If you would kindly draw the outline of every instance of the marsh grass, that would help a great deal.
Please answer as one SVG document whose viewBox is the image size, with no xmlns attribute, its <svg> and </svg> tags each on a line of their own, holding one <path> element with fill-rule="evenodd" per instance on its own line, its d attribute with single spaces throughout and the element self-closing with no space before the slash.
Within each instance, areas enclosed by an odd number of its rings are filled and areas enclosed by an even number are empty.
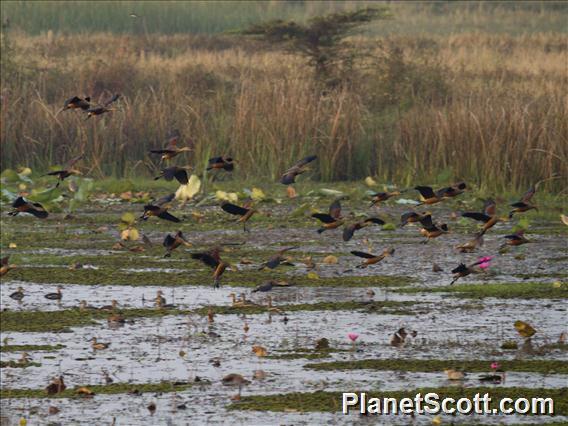
<svg viewBox="0 0 568 426">
<path fill-rule="evenodd" d="M 542 179 L 550 179 L 542 186 L 551 190 L 564 190 L 568 152 L 567 80 L 565 74 L 567 48 L 562 33 L 528 31 L 522 34 L 464 33 L 440 36 L 398 34 L 352 37 L 350 41 L 361 55 L 347 84 L 337 89 L 322 91 L 305 61 L 251 40 L 229 35 L 149 34 L 90 33 L 80 36 L 53 31 L 33 37 L 13 28 L 3 32 L 1 168 L 29 165 L 44 170 L 84 151 L 87 159 L 81 167 L 91 176 L 138 177 L 154 174 L 160 165 L 147 150 L 164 145 L 167 132 L 178 127 L 185 141 L 193 139 L 196 150 L 176 161 L 178 165 L 192 165 L 199 174 L 210 155 L 231 155 L 238 160 L 236 179 L 277 179 L 284 169 L 303 156 L 314 153 L 320 157 L 311 178 L 328 181 L 376 176 L 380 181 L 408 185 L 419 182 L 446 182 L 462 178 L 486 190 L 522 189 Z M 98 102 L 117 92 L 124 95 L 116 111 L 87 121 L 75 110 L 56 114 L 66 97 L 89 94 Z M 515 9 L 513 16 L 521 23 L 540 15 L 551 16 L 564 13 L 527 7 Z M 462 9 L 465 19 L 483 11 Z M 451 16 L 432 7 L 426 14 Z"/>
</svg>

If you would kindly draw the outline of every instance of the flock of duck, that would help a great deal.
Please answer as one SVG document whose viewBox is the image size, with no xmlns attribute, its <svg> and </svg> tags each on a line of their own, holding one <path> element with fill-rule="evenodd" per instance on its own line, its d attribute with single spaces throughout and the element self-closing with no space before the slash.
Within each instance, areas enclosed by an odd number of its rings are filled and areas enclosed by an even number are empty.
<svg viewBox="0 0 568 426">
<path fill-rule="evenodd" d="M 464 212 L 461 216 L 481 222 L 482 226 L 472 239 L 455 247 L 460 253 L 471 253 L 483 245 L 483 238 L 497 223 L 509 221 L 515 214 L 539 209 L 531 201 L 537 189 L 534 185 L 515 203 L 507 216 L 499 216 L 496 203 L 493 199 L 486 200 L 481 211 Z M 351 240 L 356 234 L 369 227 L 386 225 L 384 219 L 374 216 L 351 222 L 343 216 L 341 203 L 344 197 L 332 201 L 327 212 L 314 213 L 310 216 L 321 224 L 317 230 L 318 234 L 342 228 L 341 238 L 346 242 Z M 403 227 L 409 224 L 417 224 L 425 244 L 450 232 L 448 225 L 435 219 L 430 211 L 409 210 L 401 214 L 399 226 Z M 436 190 L 428 186 L 413 187 L 421 195 L 415 206 L 430 206 L 462 195 L 469 188 L 463 181 Z M 209 250 L 190 253 L 191 258 L 211 268 L 214 288 L 219 288 L 222 276 L 227 269 L 237 270 L 234 266 L 221 258 L 222 248 L 214 247 Z M 111 105 L 121 98 L 117 93 L 107 101 L 98 105 L 92 104 L 89 97 L 82 98 L 75 96 L 66 101 L 61 111 L 78 110 L 86 114 L 86 119 L 112 111 Z M 169 211 L 176 194 L 169 194 L 145 206 L 139 220 L 145 221 L 152 217 L 175 223 L 182 221 Z M 247 226 L 251 218 L 259 211 L 251 199 L 240 205 L 226 201 L 220 203 L 220 208 L 229 215 L 236 216 L 236 223 L 242 224 L 244 232 L 251 232 Z M 296 196 L 293 185 L 298 177 L 309 170 L 309 166 L 317 160 L 317 155 L 311 155 L 302 159 L 283 172 L 279 182 L 287 187 L 287 192 L 290 197 Z M 174 131 L 168 138 L 167 145 L 163 148 L 149 150 L 151 155 L 160 155 L 160 161 L 171 161 L 184 152 L 192 151 L 192 146 L 178 147 L 180 132 Z M 26 213 L 45 220 L 50 214 L 42 205 L 19 196 L 13 201 L 10 216 Z M 488 268 L 492 256 L 485 256 L 468 265 L 461 263 L 452 271 L 453 277 L 452 284 L 461 278 Z M 364 251 L 352 250 L 351 254 L 362 259 L 356 268 L 367 268 L 396 253 L 394 248 L 388 247 L 379 253 L 369 253 Z M 183 186 L 189 183 L 188 169 L 172 165 L 163 169 L 155 179 L 176 180 Z M 173 234 L 167 234 L 162 242 L 166 250 L 165 257 L 170 257 L 177 248 L 192 246 L 180 230 Z M 207 170 L 216 173 L 230 173 L 234 171 L 236 160 L 227 156 L 217 156 L 209 160 Z M 75 166 L 84 156 L 80 155 L 72 159 L 63 167 L 46 174 L 57 178 L 56 186 L 72 175 L 82 174 Z M 124 323 L 125 319 L 118 311 L 118 302 L 114 299 L 111 305 L 98 308 L 91 307 L 81 300 L 80 309 L 97 309 L 109 311 L 108 323 Z M 274 269 L 288 261 L 287 252 L 297 247 L 286 247 L 258 266 L 262 269 Z M 375 208 L 411 189 L 372 193 L 370 207 Z M 505 236 L 503 246 L 517 246 L 531 242 L 523 236 L 523 230 Z M 257 287 L 253 292 L 268 292 L 277 287 L 290 285 L 286 282 L 270 280 Z M 242 376 L 235 374 L 224 377 L 223 383 L 243 385 L 246 381 Z M 238 300 L 235 294 L 231 294 L 234 306 L 253 306 L 243 293 Z M 16 266 L 9 263 L 9 257 L 4 257 L 1 264 L 0 275 L 3 276 Z M 63 378 L 59 377 L 47 388 L 55 393 L 64 389 Z M 167 304 L 162 292 L 158 291 L 155 302 L 157 308 L 174 307 Z M 61 300 L 63 287 L 58 286 L 56 292 L 46 294 L 45 298 L 52 300 Z M 91 343 L 93 350 L 104 350 L 110 345 L 93 338 Z M 22 287 L 9 296 L 16 300 L 22 300 L 26 296 Z M 404 341 L 408 333 L 401 328 L 392 338 Z M 268 298 L 268 310 L 279 311 L 272 304 L 272 299 Z M 447 375 L 451 378 L 460 373 L 449 371 Z M 210 310 L 207 316 L 212 323 L 214 315 Z M 316 264 L 305 262 L 309 269 Z M 262 347 L 257 352 L 262 356 Z"/>
</svg>

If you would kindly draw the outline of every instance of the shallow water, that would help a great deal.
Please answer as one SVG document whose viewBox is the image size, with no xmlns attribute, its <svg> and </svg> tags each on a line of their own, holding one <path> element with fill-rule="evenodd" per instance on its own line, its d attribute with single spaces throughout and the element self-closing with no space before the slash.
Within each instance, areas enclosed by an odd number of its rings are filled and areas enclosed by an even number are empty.
<svg viewBox="0 0 568 426">
<path fill-rule="evenodd" d="M 120 328 L 110 328 L 104 319 L 97 325 L 73 328 L 71 333 L 2 333 L 11 345 L 28 344 L 66 345 L 56 352 L 30 352 L 32 359 L 42 367 L 0 369 L 0 379 L 4 388 L 44 388 L 55 375 L 64 374 L 67 386 L 103 384 L 103 369 L 118 383 L 156 383 L 164 380 L 193 381 L 196 376 L 212 384 L 200 385 L 177 394 L 97 395 L 93 399 L 66 400 L 1 399 L 2 412 L 15 424 L 21 415 L 34 424 L 47 424 L 47 420 L 67 424 L 110 424 L 115 416 L 117 425 L 197 424 L 227 424 L 288 424 L 373 424 L 376 419 L 325 413 L 281 413 L 226 411 L 237 389 L 220 385 L 222 376 L 237 372 L 252 380 L 254 370 L 264 370 L 268 376 L 243 388 L 243 395 L 362 389 L 396 390 L 451 385 L 443 372 L 435 373 L 360 370 L 321 372 L 304 368 L 306 363 L 377 358 L 439 359 L 458 360 L 554 359 L 568 361 L 566 350 L 537 351 L 545 343 L 554 343 L 566 328 L 566 301 L 543 299 L 463 299 L 440 293 L 401 294 L 394 288 L 371 288 L 376 294 L 371 298 L 364 287 L 285 287 L 270 292 L 274 305 L 346 301 L 415 301 L 406 315 L 399 315 L 358 311 L 289 311 L 286 324 L 281 314 L 217 315 L 213 324 L 195 314 L 136 319 Z M 362 275 L 410 275 L 416 279 L 414 285 L 426 288 L 447 285 L 451 279 L 450 271 L 460 262 L 474 262 L 480 255 L 494 254 L 503 240 L 501 235 L 489 235 L 482 250 L 472 254 L 457 254 L 452 246 L 471 238 L 462 234 L 451 234 L 422 246 L 415 227 L 389 232 L 372 229 L 362 231 L 351 241 L 343 244 L 339 232 L 326 232 L 320 236 L 312 229 L 262 230 L 254 229 L 246 236 L 236 228 L 221 234 L 210 231 L 189 234 L 193 240 L 215 241 L 228 236 L 248 239 L 248 248 L 272 247 L 265 258 L 278 249 L 275 240 L 284 245 L 302 245 L 295 256 L 300 259 L 307 252 L 324 255 L 340 252 L 338 265 L 318 265 L 319 276 Z M 76 308 L 82 299 L 97 307 L 118 299 L 121 308 L 152 308 L 157 290 L 162 289 L 168 302 L 188 311 L 208 305 L 230 305 L 230 293 L 246 293 L 249 299 L 264 304 L 268 294 L 252 293 L 250 288 L 223 286 L 217 291 L 209 285 L 175 287 L 65 284 L 61 302 L 47 301 L 43 294 L 54 291 L 57 284 L 21 283 L 6 276 L 2 282 L 0 309 L 49 311 Z M 566 252 L 563 242 L 554 235 L 531 235 L 539 244 L 495 256 L 490 273 L 466 277 L 462 282 L 520 282 L 524 279 L 512 274 L 540 274 L 529 281 L 549 283 L 566 270 L 566 262 L 551 262 L 549 253 Z M 263 345 L 271 355 L 314 347 L 316 339 L 327 337 L 332 348 L 345 350 L 317 360 L 257 358 L 251 351 L 252 345 Z M 566 386 L 566 374 L 508 373 L 504 386 L 557 388 Z M 46 267 L 37 260 L 43 255 L 74 256 L 112 256 L 111 250 L 48 247 L 18 251 L 26 255 L 26 267 Z M 355 269 L 359 259 L 346 255 L 351 250 L 370 250 L 362 238 L 367 237 L 375 252 L 391 246 L 396 248 L 395 256 L 367 269 Z M 499 349 L 503 341 L 523 342 L 512 325 L 518 318 L 533 324 L 539 332 L 533 339 L 533 352 L 520 350 L 506 351 Z M 186 255 L 182 250 L 171 259 L 162 259 L 164 267 L 137 268 L 126 265 L 121 270 L 130 272 L 134 283 L 137 272 L 161 272 L 166 280 L 168 272 L 192 271 Z M 389 345 L 390 335 L 402 326 L 419 334 L 400 349 Z M 534 422 L 535 418 L 516 416 L 494 416 L 481 418 L 485 424 Z M 413 418 L 389 417 L 389 424 L 430 424 L 431 416 Z M 7 296 L 19 286 L 25 287 L 26 296 L 20 304 Z M 92 351 L 90 338 L 112 343 L 108 350 Z M 346 334 L 354 331 L 361 335 L 353 352 Z M 285 269 L 291 276 L 307 272 L 296 258 L 297 267 Z M 462 384 L 466 386 L 478 386 L 477 374 L 470 374 Z M 61 408 L 61 414 L 45 417 L 50 404 Z M 2 353 L 2 360 L 17 360 L 21 353 Z M 146 407 L 153 400 L 159 408 L 152 417 Z M 445 270 L 441 273 L 431 272 L 434 261 Z M 256 265 L 238 266 L 242 269 L 257 267 L 264 259 L 254 259 Z M 455 418 L 456 423 L 471 422 L 472 417 Z M 213 367 L 212 359 L 218 359 L 222 366 Z M 164 234 L 148 232 L 152 239 Z M 187 408 L 176 409 L 183 401 Z M 251 328 L 245 334 L 245 322 Z M 524 260 L 514 257 L 524 253 Z"/>
</svg>

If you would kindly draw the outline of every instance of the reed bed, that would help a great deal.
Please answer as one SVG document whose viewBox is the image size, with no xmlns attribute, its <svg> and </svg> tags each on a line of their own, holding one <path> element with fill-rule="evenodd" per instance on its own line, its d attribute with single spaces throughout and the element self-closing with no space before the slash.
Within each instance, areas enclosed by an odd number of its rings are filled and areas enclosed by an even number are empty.
<svg viewBox="0 0 568 426">
<path fill-rule="evenodd" d="M 521 189 L 539 180 L 560 176 L 547 182 L 548 189 L 562 190 L 567 175 L 568 131 L 566 63 L 567 51 L 564 34 L 544 33 L 517 35 L 460 33 L 449 36 L 392 35 L 385 37 L 358 37 L 351 40 L 367 56 L 352 71 L 350 82 L 338 89 L 323 90 L 314 79 L 312 71 L 302 58 L 268 49 L 256 42 L 230 35 L 143 35 L 99 33 L 82 36 L 47 33 L 37 37 L 13 31 L 3 34 L 2 77 L 1 168 L 27 165 L 41 171 L 83 151 L 87 156 L 88 173 L 94 176 L 144 176 L 154 172 L 160 164 L 148 156 L 148 149 L 163 145 L 169 129 L 178 128 L 186 141 L 192 139 L 196 151 L 180 160 L 201 170 L 209 155 L 230 155 L 238 160 L 237 177 L 275 179 L 286 166 L 305 155 L 315 153 L 321 157 L 314 178 L 328 181 L 376 176 L 383 181 L 404 185 L 419 181 L 430 182 L 465 179 L 488 189 Z M 116 92 L 124 95 L 115 112 L 87 120 L 75 110 L 56 114 L 65 99 L 76 94 L 103 99 Z"/>
</svg>

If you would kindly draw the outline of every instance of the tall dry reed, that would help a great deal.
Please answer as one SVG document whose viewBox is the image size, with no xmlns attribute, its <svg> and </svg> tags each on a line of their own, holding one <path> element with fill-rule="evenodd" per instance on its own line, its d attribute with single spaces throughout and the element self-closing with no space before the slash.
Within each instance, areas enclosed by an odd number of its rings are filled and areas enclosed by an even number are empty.
<svg viewBox="0 0 568 426">
<path fill-rule="evenodd" d="M 150 148 L 162 145 L 169 130 L 175 128 L 195 143 L 195 152 L 181 160 L 201 169 L 209 155 L 230 155 L 238 159 L 238 177 L 275 179 L 284 168 L 304 155 L 315 153 L 321 156 L 316 177 L 325 180 L 360 178 L 370 174 L 401 184 L 463 178 L 492 189 L 521 188 L 541 179 L 567 175 L 568 144 L 567 83 L 564 70 L 567 51 L 561 34 L 538 34 L 521 36 L 468 34 L 445 37 L 423 37 L 403 36 L 375 39 L 352 39 L 368 55 L 366 61 L 353 70 L 351 83 L 338 90 L 322 91 L 313 80 L 311 70 L 300 58 L 266 50 L 256 44 L 229 37 L 132 35 L 93 34 L 87 37 L 64 36 L 52 34 L 36 37 L 10 32 L 9 46 L 3 59 L 1 128 L 2 168 L 26 165 L 43 170 L 80 152 L 87 153 L 89 174 L 114 176 L 143 175 L 155 171 L 158 163 L 147 155 Z M 76 94 L 102 99 L 116 92 L 125 95 L 114 112 L 87 120 L 77 111 L 57 113 L 65 99 Z M 549 181 L 548 186 L 560 189 L 564 182 L 560 179 Z"/>
</svg>

